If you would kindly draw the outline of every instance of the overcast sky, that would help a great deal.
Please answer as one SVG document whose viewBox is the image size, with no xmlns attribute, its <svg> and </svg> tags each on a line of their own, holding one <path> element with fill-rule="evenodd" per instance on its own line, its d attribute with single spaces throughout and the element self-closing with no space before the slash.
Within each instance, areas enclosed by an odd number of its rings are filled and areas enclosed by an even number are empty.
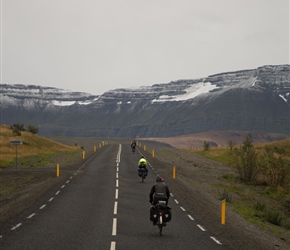
<svg viewBox="0 0 290 250">
<path fill-rule="evenodd" d="M 145 0 L 1 0 L 1 82 L 9 84 L 29 84 L 47 86 L 96 94 L 101 94 L 111 89 L 146 86 L 183 79 L 193 79 L 223 72 L 255 68 L 266 65 L 289 64 L 289 0 Z"/>
</svg>

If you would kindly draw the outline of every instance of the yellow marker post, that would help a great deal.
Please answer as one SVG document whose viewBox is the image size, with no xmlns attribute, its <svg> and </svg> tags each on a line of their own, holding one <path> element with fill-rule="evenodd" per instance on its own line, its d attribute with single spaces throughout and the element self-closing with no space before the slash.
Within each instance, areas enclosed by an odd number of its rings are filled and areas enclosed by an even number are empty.
<svg viewBox="0 0 290 250">
<path fill-rule="evenodd" d="M 174 165 L 173 170 L 173 179 L 177 178 L 176 177 L 176 167 Z"/>
<path fill-rule="evenodd" d="M 224 200 L 226 199 L 222 200 L 222 204 L 221 217 L 221 224 L 225 224 L 226 209 L 226 200 Z"/>
<path fill-rule="evenodd" d="M 56 177 L 59 177 L 60 172 L 59 165 L 57 162 L 56 171 Z"/>
<path fill-rule="evenodd" d="M 146 145 L 144 145 L 144 151 L 146 151 Z"/>
<path fill-rule="evenodd" d="M 154 159 L 155 154 L 153 149 L 152 152 L 152 156 Z"/>
<path fill-rule="evenodd" d="M 83 151 L 82 154 L 82 158 L 85 159 L 85 151 Z"/>
<path fill-rule="evenodd" d="M 97 150 L 96 146 L 94 146 L 94 152 L 98 151 Z"/>
</svg>

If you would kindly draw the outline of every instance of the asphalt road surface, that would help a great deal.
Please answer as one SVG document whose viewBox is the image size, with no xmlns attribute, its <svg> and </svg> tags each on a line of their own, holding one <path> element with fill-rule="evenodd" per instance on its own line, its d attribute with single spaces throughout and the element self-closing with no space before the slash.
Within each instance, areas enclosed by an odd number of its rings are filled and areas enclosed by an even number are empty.
<svg viewBox="0 0 290 250">
<path fill-rule="evenodd" d="M 188 249 L 209 250 L 230 249 L 200 225 L 196 223 L 194 218 L 180 205 L 172 189 L 169 204 L 172 209 L 172 219 L 163 230 L 163 235 L 159 237 L 158 230 L 149 219 L 149 193 L 156 180 L 156 173 L 153 165 L 149 164 L 149 174 L 143 183 L 137 173 L 137 163 L 141 155 L 138 150 L 133 154 L 129 145 L 114 144 L 105 146 L 101 153 L 96 154 L 90 158 L 73 174 L 62 184 L 52 189 L 32 206 L 16 217 L 7 222 L 0 233 L 0 250 L 13 249 L 54 249 L 52 250 L 63 249 L 131 250 L 136 249 L 141 250 L 156 249 L 177 250 Z"/>
</svg>

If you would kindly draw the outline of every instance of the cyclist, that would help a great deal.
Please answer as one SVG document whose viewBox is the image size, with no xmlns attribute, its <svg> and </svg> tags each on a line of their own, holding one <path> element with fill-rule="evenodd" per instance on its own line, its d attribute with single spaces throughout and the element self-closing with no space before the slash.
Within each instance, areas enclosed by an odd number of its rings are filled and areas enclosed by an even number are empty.
<svg viewBox="0 0 290 250">
<path fill-rule="evenodd" d="M 148 174 L 148 172 L 147 165 L 148 165 L 147 161 L 144 156 L 141 156 L 141 157 L 138 162 L 138 174 L 141 178 L 141 169 L 144 168 L 145 168 L 146 172 L 145 173 L 145 178 Z"/>
<path fill-rule="evenodd" d="M 152 205 L 150 209 L 150 219 L 153 223 L 154 227 L 156 224 L 158 219 L 157 218 L 157 211 L 155 205 L 156 205 L 158 201 L 162 200 L 166 202 L 166 207 L 164 211 L 168 216 L 167 222 L 171 220 L 171 209 L 168 205 L 168 201 L 170 196 L 170 192 L 168 186 L 164 183 L 164 179 L 163 178 L 158 176 L 156 180 L 157 183 L 156 184 L 152 186 L 149 196 L 149 201 Z M 166 225 L 166 221 L 162 224 L 165 226 Z"/>
<path fill-rule="evenodd" d="M 136 144 L 136 140 L 132 140 L 134 141 L 131 143 L 132 152 L 135 152 Z"/>
<path fill-rule="evenodd" d="M 149 196 L 150 200 L 149 200 L 152 205 L 156 205 L 157 201 L 160 200 L 165 200 L 167 206 L 168 202 L 170 196 L 170 192 L 168 186 L 164 183 L 164 179 L 162 177 L 158 176 L 156 179 L 156 184 L 152 186 Z"/>
</svg>

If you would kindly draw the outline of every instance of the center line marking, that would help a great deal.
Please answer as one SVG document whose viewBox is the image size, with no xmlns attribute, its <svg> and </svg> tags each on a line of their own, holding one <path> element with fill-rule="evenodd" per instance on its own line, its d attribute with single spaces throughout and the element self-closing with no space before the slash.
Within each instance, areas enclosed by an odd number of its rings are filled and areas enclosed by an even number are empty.
<svg viewBox="0 0 290 250">
<path fill-rule="evenodd" d="M 116 248 L 116 242 L 112 241 L 111 244 L 110 250 L 115 250 Z"/>
<path fill-rule="evenodd" d="M 115 236 L 116 236 L 117 226 L 117 220 L 115 217 L 113 220 L 113 224 L 112 235 Z"/>
<path fill-rule="evenodd" d="M 118 199 L 118 189 L 116 189 L 115 198 L 116 199 Z"/>
<path fill-rule="evenodd" d="M 117 214 L 117 210 L 118 202 L 116 201 L 114 205 L 114 214 Z"/>
</svg>

